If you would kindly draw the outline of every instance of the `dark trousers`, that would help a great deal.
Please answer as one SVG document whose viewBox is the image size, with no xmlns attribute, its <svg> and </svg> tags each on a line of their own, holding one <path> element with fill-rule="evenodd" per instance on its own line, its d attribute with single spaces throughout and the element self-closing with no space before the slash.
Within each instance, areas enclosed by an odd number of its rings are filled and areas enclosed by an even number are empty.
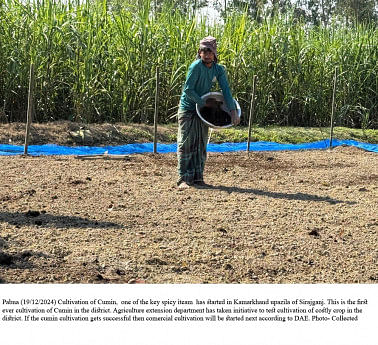
<svg viewBox="0 0 378 345">
<path fill-rule="evenodd" d="M 192 184 L 197 181 L 203 181 L 203 175 L 207 154 L 208 126 L 202 122 L 195 111 L 192 111 L 179 109 L 178 114 L 178 127 L 177 146 L 178 168 L 178 173 L 179 177 L 178 182 L 184 181 L 189 184 Z"/>
</svg>

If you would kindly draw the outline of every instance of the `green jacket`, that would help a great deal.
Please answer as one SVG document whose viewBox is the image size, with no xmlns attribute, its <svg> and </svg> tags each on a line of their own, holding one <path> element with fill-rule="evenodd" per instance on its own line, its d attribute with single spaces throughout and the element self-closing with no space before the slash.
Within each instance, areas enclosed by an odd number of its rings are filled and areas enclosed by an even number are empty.
<svg viewBox="0 0 378 345">
<path fill-rule="evenodd" d="M 236 109 L 228 83 L 225 67 L 217 63 L 213 63 L 211 68 L 209 68 L 203 63 L 201 59 L 198 59 L 190 65 L 180 100 L 180 109 L 189 110 L 196 110 L 196 102 L 201 107 L 205 105 L 205 103 L 201 96 L 211 91 L 212 88 L 217 80 L 221 89 L 227 106 L 229 110 Z"/>
</svg>

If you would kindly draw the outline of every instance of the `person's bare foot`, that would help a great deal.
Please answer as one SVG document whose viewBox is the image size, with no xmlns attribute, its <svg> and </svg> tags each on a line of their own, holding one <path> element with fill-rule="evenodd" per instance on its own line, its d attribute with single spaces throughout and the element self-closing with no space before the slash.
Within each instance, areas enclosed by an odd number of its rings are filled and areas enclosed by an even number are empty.
<svg viewBox="0 0 378 345">
<path fill-rule="evenodd" d="M 178 189 L 182 190 L 190 188 L 190 185 L 185 182 L 186 181 L 181 181 L 178 185 Z"/>
</svg>

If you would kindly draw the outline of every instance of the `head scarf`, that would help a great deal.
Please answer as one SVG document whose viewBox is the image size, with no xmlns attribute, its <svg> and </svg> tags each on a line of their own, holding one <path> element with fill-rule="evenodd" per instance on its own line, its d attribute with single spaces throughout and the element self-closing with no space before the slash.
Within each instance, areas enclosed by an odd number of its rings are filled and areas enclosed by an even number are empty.
<svg viewBox="0 0 378 345">
<path fill-rule="evenodd" d="M 217 47 L 216 38 L 215 38 L 211 36 L 207 36 L 200 41 L 200 44 L 199 49 L 197 54 L 197 58 L 199 58 L 199 54 L 201 49 L 210 49 L 214 54 L 215 62 L 217 62 Z"/>
</svg>

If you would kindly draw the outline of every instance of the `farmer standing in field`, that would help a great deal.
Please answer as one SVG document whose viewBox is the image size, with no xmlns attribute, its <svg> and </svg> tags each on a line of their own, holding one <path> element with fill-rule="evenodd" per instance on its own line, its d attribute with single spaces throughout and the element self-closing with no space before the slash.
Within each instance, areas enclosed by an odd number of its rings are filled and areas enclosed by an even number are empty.
<svg viewBox="0 0 378 345">
<path fill-rule="evenodd" d="M 237 125 L 240 121 L 232 95 L 228 83 L 225 67 L 217 63 L 217 56 L 216 39 L 211 36 L 201 39 L 196 61 L 190 65 L 180 100 L 178 115 L 178 146 L 177 150 L 178 160 L 178 189 L 184 189 L 188 188 L 192 185 L 205 185 L 203 177 L 203 173 L 207 154 L 208 127 L 198 116 L 196 112 L 196 103 L 201 108 L 205 106 L 210 107 L 217 107 L 217 103 L 214 99 L 205 101 L 200 97 L 209 92 L 217 80 L 221 88 L 226 104 L 231 113 L 231 118 L 232 124 Z"/>
</svg>

